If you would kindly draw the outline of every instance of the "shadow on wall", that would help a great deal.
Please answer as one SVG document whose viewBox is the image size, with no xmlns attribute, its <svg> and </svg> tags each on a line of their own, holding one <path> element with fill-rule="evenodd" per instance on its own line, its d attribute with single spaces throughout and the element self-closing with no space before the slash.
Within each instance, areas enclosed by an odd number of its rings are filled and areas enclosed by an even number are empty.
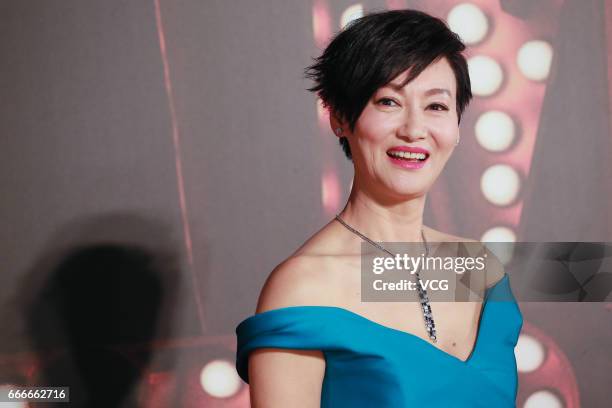
<svg viewBox="0 0 612 408">
<path fill-rule="evenodd" d="M 176 290 L 178 286 L 178 260 L 174 246 L 168 239 L 171 234 L 162 224 L 136 215 L 124 214 L 110 214 L 74 223 L 58 232 L 46 253 L 33 267 L 23 285 L 21 301 L 33 347 L 38 360 L 38 370 L 32 383 L 41 386 L 70 386 L 70 407 L 131 407 L 137 405 L 137 386 L 152 357 L 150 342 L 170 338 L 173 306 L 176 300 Z M 136 348 L 137 352 L 124 352 Z"/>
</svg>

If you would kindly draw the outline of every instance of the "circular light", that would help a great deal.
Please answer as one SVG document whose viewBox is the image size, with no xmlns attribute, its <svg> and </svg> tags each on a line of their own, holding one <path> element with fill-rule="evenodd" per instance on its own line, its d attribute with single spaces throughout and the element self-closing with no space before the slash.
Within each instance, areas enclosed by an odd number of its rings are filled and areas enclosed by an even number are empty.
<svg viewBox="0 0 612 408">
<path fill-rule="evenodd" d="M 480 241 L 486 243 L 486 247 L 497 257 L 502 264 L 507 265 L 509 264 L 513 257 L 514 249 L 514 242 L 516 242 L 516 235 L 510 228 L 499 226 L 490 229 L 483 234 Z"/>
<path fill-rule="evenodd" d="M 342 13 L 340 25 L 341 29 L 344 29 L 350 22 L 363 16 L 364 14 L 363 6 L 360 4 L 356 4 L 349 7 Z"/>
<path fill-rule="evenodd" d="M 525 408 L 563 408 L 564 404 L 557 395 L 550 391 L 546 390 L 541 390 L 534 393 L 527 398 L 523 406 Z"/>
<path fill-rule="evenodd" d="M 525 43 L 519 50 L 517 56 L 517 63 L 520 70 L 524 76 L 531 80 L 538 81 L 542 81 L 548 77 L 553 55 L 553 51 L 552 47 L 548 42 L 539 40 L 533 40 Z"/>
<path fill-rule="evenodd" d="M 475 126 L 475 132 L 477 140 L 481 146 L 487 150 L 494 152 L 500 152 L 505 150 L 513 143 L 515 136 L 515 124 L 512 118 L 507 114 L 503 112 L 494 110 L 483 113 L 477 120 Z"/>
<path fill-rule="evenodd" d="M 227 398 L 237 393 L 241 386 L 241 381 L 234 367 L 234 365 L 224 360 L 213 360 L 204 366 L 200 374 L 200 382 L 202 387 L 205 392 L 214 397 L 221 398 Z"/>
<path fill-rule="evenodd" d="M 535 338 L 529 335 L 521 334 L 519 337 L 514 351 L 517 364 L 517 368 L 519 372 L 531 372 L 539 368 L 543 363 L 545 356 L 545 351 L 543 345 Z"/>
<path fill-rule="evenodd" d="M 483 40 L 488 31 L 488 21 L 486 16 L 481 9 L 473 4 L 467 3 L 463 3 L 454 7 L 448 14 L 447 21 L 451 30 L 459 35 L 462 40 L 467 44 L 473 45 Z"/>
<path fill-rule="evenodd" d="M 516 242 L 516 236 L 514 232 L 510 228 L 498 226 L 499 227 L 494 227 L 486 231 L 482 236 L 480 240 L 482 242 Z"/>
<path fill-rule="evenodd" d="M 503 73 L 502 69 L 496 60 L 490 57 L 484 56 L 476 56 L 468 59 L 468 67 L 471 84 L 472 94 L 480 96 L 489 96 L 498 91 L 503 81 Z"/>
<path fill-rule="evenodd" d="M 511 166 L 503 164 L 498 164 L 490 167 L 484 172 L 481 178 L 481 189 L 487 200 L 496 205 L 502 206 L 511 204 L 516 198 L 518 194 L 520 186 L 520 179 L 516 171 Z"/>
</svg>

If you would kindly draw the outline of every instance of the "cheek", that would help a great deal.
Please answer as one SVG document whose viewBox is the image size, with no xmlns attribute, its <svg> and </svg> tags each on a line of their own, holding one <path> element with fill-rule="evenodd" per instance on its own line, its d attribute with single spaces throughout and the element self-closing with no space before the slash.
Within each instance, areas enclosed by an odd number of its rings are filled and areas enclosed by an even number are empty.
<svg viewBox="0 0 612 408">
<path fill-rule="evenodd" d="M 457 138 L 459 134 L 459 129 L 456 123 L 440 123 L 438 125 L 433 133 L 434 134 L 439 148 L 444 150 L 451 149 L 455 146 Z"/>
<path fill-rule="evenodd" d="M 395 124 L 384 113 L 373 110 L 370 110 L 366 108 L 360 117 L 356 124 L 355 133 L 361 141 L 377 142 L 385 138 L 394 128 Z"/>
</svg>

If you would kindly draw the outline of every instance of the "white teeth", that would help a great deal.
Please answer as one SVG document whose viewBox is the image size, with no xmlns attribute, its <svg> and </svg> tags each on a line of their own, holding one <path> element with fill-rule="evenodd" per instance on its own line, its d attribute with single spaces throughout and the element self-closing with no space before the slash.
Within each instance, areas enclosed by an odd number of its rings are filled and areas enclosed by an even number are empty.
<svg viewBox="0 0 612 408">
<path fill-rule="evenodd" d="M 407 159 L 413 159 L 424 160 L 427 156 L 423 153 L 406 152 L 402 151 L 391 151 L 388 153 L 392 156 Z"/>
</svg>

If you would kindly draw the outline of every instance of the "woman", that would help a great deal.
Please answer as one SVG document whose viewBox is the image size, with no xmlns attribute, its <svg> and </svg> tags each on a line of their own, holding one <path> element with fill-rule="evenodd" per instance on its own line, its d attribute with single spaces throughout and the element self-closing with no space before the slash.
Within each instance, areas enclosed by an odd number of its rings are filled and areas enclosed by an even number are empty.
<svg viewBox="0 0 612 408">
<path fill-rule="evenodd" d="M 461 42 L 440 20 L 418 11 L 405 10 L 370 14 L 355 21 L 337 35 L 306 74 L 317 83 L 310 91 L 316 91 L 330 112 L 330 124 L 348 158 L 353 160 L 355 174 L 350 196 L 342 212 L 321 229 L 272 272 L 262 290 L 255 315 L 242 322 L 236 329 L 238 337 L 237 369 L 243 380 L 250 382 L 253 407 L 514 407 L 517 377 L 513 350 L 523 321 L 515 302 L 493 303 L 482 302 L 430 303 L 425 292 L 420 294 L 422 306 L 414 302 L 361 302 L 360 260 L 362 241 L 390 254 L 383 242 L 432 242 L 467 241 L 422 225 L 426 196 L 459 141 L 459 120 L 471 97 L 469 76 Z M 511 293 L 506 274 L 486 282 L 486 295 Z"/>
</svg>

